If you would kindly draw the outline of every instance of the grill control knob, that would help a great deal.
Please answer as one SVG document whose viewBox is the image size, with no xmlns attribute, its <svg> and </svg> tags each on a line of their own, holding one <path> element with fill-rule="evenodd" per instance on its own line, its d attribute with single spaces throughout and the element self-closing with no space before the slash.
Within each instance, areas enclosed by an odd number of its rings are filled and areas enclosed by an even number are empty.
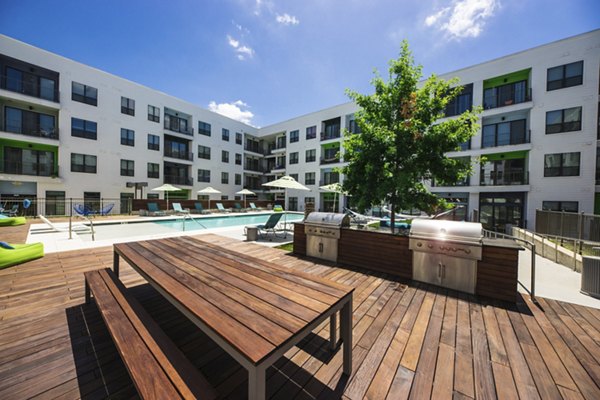
<svg viewBox="0 0 600 400">
<path fill-rule="evenodd" d="M 421 247 L 424 245 L 420 242 L 419 241 L 416 245 L 418 246 L 416 247 Z"/>
<path fill-rule="evenodd" d="M 451 251 L 456 252 L 457 250 L 457 248 L 453 247 L 451 250 Z"/>
<path fill-rule="evenodd" d="M 432 244 L 428 244 L 427 246 L 430 250 L 431 248 L 432 250 L 433 246 Z"/>
<path fill-rule="evenodd" d="M 466 249 L 465 252 L 466 254 L 470 254 L 471 252 L 471 250 L 470 249 Z"/>
</svg>

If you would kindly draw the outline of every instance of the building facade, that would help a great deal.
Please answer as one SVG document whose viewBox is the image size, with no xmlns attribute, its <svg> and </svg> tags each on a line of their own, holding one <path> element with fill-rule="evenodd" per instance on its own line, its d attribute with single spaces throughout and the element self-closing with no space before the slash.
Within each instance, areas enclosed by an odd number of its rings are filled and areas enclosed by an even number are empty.
<svg viewBox="0 0 600 400">
<path fill-rule="evenodd" d="M 168 182 L 184 190 L 170 193 L 170 198 L 196 199 L 198 190 L 211 186 L 221 191 L 223 200 L 240 198 L 236 193 L 245 187 L 257 193 L 258 198 L 287 203 L 287 209 L 303 211 L 306 203 L 314 203 L 319 210 L 340 210 L 349 199 L 319 190 L 319 186 L 344 181 L 335 168 L 343 165 L 343 132 L 360 133 L 353 118 L 357 105 L 347 103 L 257 129 L 176 98 L 7 37 L 0 36 L 0 201 L 24 197 L 44 199 L 47 214 L 60 214 L 64 198 L 77 198 L 92 202 L 101 198 L 118 199 L 164 197 L 151 189 Z M 599 158 L 600 29 L 442 75 L 444 79 L 458 77 L 464 91 L 446 110 L 448 119 L 473 106 L 482 106 L 479 133 L 450 156 L 472 161 L 474 173 L 468 180 L 452 186 L 431 181 L 431 190 L 465 206 L 465 217 L 475 214 L 488 229 L 504 230 L 507 224 L 533 228 L 536 208 L 600 213 Z M 288 173 L 312 191 L 289 191 L 287 200 L 282 190 L 268 189 L 261 184 Z"/>
</svg>

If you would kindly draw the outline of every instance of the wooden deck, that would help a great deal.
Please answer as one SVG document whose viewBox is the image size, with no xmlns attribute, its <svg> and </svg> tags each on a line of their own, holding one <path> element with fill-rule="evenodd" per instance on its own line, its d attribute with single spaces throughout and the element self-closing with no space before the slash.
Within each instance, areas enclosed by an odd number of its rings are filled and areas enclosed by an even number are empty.
<svg viewBox="0 0 600 400">
<path fill-rule="evenodd" d="M 353 310 L 353 375 L 348 379 L 342 378 L 342 351 L 331 354 L 328 348 L 328 324 L 324 323 L 298 347 L 293 348 L 268 371 L 267 392 L 271 399 L 360 399 L 445 398 L 600 399 L 600 310 L 541 298 L 538 307 L 526 296 L 515 306 L 393 278 L 384 274 L 323 265 L 297 258 L 283 251 L 212 235 L 202 235 L 197 238 L 292 268 L 304 271 L 355 287 Z M 137 394 L 96 307 L 84 305 L 83 271 L 112 266 L 112 247 L 52 254 L 41 259 L 0 271 L 0 399 L 45 398 L 136 398 Z M 247 373 L 229 356 L 205 336 L 122 261 L 120 277 L 164 330 L 202 372 L 223 398 L 242 399 L 246 397 Z M 2 231 L 4 240 L 23 240 L 23 227 Z"/>
</svg>

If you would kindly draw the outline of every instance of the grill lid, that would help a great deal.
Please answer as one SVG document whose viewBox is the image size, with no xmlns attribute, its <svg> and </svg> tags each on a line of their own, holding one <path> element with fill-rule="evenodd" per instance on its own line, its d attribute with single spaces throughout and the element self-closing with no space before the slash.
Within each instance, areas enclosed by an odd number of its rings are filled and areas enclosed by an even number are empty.
<svg viewBox="0 0 600 400">
<path fill-rule="evenodd" d="M 342 227 L 348 227 L 350 224 L 349 218 L 347 215 L 339 213 L 312 212 L 305 218 L 305 224 L 309 224 L 339 228 Z"/>
<path fill-rule="evenodd" d="M 411 225 L 410 236 L 415 237 L 442 240 L 457 240 L 467 242 L 479 242 L 483 237 L 483 229 L 481 223 L 464 222 L 443 220 L 419 219 L 413 219 Z"/>
</svg>

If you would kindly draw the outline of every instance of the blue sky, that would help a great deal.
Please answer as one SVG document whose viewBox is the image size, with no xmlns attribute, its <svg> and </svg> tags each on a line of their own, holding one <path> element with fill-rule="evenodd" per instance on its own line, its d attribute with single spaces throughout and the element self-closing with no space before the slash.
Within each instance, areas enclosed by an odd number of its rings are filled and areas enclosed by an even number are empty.
<svg viewBox="0 0 600 400">
<path fill-rule="evenodd" d="M 0 0 L 0 33 L 164 92 L 257 126 L 264 126 L 349 101 L 343 90 L 348 88 L 364 93 L 371 92 L 370 82 L 375 68 L 386 75 L 388 60 L 397 57 L 401 40 L 407 39 L 418 63 L 423 65 L 425 74 L 443 73 L 581 33 L 600 28 L 600 0 L 427 0 L 415 1 L 393 0 L 307 0 L 300 1 L 238 0 L 106 0 L 100 1 Z"/>
</svg>

